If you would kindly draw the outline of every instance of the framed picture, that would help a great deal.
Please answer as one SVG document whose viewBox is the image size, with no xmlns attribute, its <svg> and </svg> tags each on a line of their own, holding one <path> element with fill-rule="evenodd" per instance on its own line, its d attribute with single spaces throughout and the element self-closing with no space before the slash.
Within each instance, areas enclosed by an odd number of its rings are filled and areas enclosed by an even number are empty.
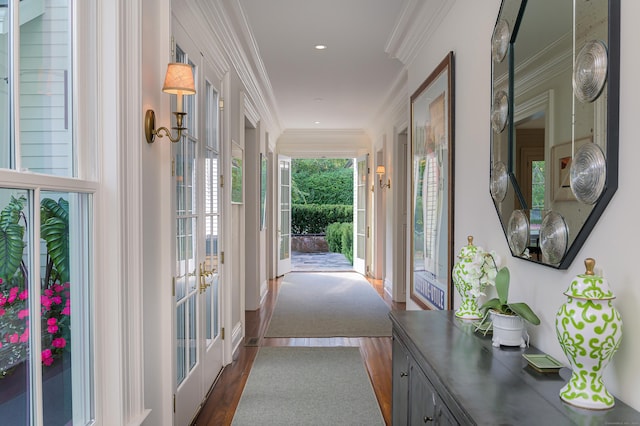
<svg viewBox="0 0 640 426">
<path fill-rule="evenodd" d="M 267 168 L 268 164 L 266 155 L 260 152 L 260 230 L 264 230 L 266 227 L 266 210 L 267 188 Z"/>
<path fill-rule="evenodd" d="M 241 146 L 234 141 L 232 142 L 231 163 L 231 199 L 232 203 L 239 204 L 243 204 L 243 150 Z"/>
<path fill-rule="evenodd" d="M 575 201 L 576 199 L 571 190 L 570 183 L 570 169 L 574 152 L 584 144 L 592 141 L 591 136 L 575 140 L 575 147 L 573 152 L 571 141 L 566 142 L 552 146 L 551 151 L 551 193 L 553 201 Z"/>
<path fill-rule="evenodd" d="M 450 52 L 411 97 L 411 124 L 412 184 L 411 224 L 412 242 L 410 288 L 410 296 L 413 301 L 424 309 L 451 309 L 452 302 L 453 232 L 454 141 L 454 52 Z"/>
</svg>

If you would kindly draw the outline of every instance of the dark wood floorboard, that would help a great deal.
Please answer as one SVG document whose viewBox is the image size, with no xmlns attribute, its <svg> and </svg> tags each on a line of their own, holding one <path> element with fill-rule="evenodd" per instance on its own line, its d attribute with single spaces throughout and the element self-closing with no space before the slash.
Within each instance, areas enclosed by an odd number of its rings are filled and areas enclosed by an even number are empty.
<svg viewBox="0 0 640 426">
<path fill-rule="evenodd" d="M 390 337 L 367 337 L 347 338 L 343 337 L 323 338 L 263 338 L 272 314 L 282 278 L 269 281 L 269 292 L 263 305 L 258 311 L 246 311 L 246 339 L 258 338 L 258 346 L 343 346 L 359 347 L 383 416 L 387 425 L 391 425 L 391 407 L 392 389 L 391 385 L 392 367 L 392 342 Z M 258 350 L 257 346 L 246 346 L 242 345 L 238 350 L 232 363 L 224 368 L 194 421 L 191 426 L 223 426 L 230 425 Z M 368 280 L 392 310 L 405 310 L 405 304 L 393 302 L 389 296 L 384 292 L 382 280 Z"/>
</svg>

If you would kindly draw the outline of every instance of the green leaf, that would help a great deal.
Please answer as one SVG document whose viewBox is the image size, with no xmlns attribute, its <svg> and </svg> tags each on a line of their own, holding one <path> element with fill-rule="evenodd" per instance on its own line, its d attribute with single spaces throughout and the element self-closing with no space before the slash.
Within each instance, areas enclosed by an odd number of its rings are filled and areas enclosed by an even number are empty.
<svg viewBox="0 0 640 426">
<path fill-rule="evenodd" d="M 24 227 L 17 224 L 8 224 L 4 229 L 0 230 L 0 277 L 6 282 L 12 277 L 18 269 L 22 260 L 23 252 L 25 245 L 23 241 L 24 231 Z"/>
<path fill-rule="evenodd" d="M 485 302 L 480 308 L 480 310 L 484 311 L 488 309 L 492 309 L 500 311 L 502 306 L 500 301 L 498 298 L 494 298 Z"/>
<path fill-rule="evenodd" d="M 509 271 L 507 267 L 502 267 L 498 272 L 495 279 L 496 287 L 497 294 L 500 301 L 503 305 L 507 303 L 508 297 L 509 285 L 510 279 L 510 275 Z"/>
<path fill-rule="evenodd" d="M 532 324 L 536 325 L 540 325 L 540 320 L 537 316 L 526 303 L 520 303 L 510 303 L 509 308 L 515 313 L 524 319 Z"/>
</svg>

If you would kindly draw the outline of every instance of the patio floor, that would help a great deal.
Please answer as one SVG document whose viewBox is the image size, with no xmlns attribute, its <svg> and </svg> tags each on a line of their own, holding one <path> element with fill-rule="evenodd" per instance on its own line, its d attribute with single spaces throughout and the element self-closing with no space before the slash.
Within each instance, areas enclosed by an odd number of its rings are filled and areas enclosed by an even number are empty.
<svg viewBox="0 0 640 426">
<path fill-rule="evenodd" d="M 327 252 L 312 253 L 292 252 L 291 260 L 292 266 L 292 272 L 347 271 L 353 271 L 353 266 L 343 254 Z"/>
</svg>

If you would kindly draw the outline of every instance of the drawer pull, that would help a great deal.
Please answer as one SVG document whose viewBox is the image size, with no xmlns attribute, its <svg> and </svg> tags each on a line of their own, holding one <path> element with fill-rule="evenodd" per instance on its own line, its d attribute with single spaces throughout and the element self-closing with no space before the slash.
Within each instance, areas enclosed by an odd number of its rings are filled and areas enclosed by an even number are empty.
<svg viewBox="0 0 640 426">
<path fill-rule="evenodd" d="M 431 422 L 433 421 L 433 418 L 431 417 L 425 416 L 423 419 L 424 423 Z"/>
<path fill-rule="evenodd" d="M 400 375 L 400 377 L 406 377 L 409 375 L 405 372 L 401 372 Z"/>
</svg>

